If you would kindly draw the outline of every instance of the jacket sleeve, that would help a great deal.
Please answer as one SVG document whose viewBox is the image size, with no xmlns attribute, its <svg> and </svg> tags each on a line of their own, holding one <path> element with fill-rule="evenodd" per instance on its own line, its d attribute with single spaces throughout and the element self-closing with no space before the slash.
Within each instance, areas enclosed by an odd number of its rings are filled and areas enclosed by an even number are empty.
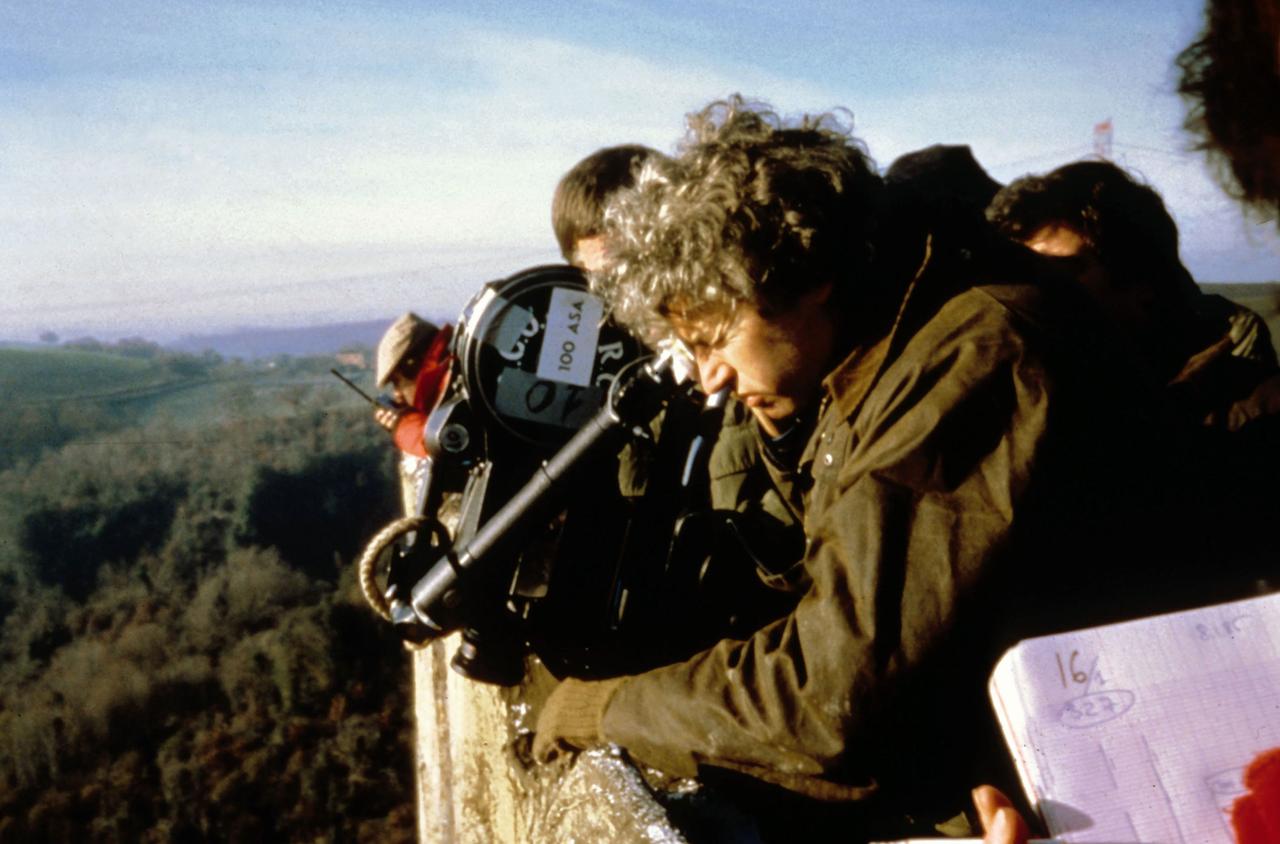
<svg viewBox="0 0 1280 844">
<path fill-rule="evenodd" d="M 689 660 L 631 677 L 616 691 L 604 715 L 602 734 L 644 762 L 677 775 L 693 776 L 699 763 L 799 777 L 822 777 L 847 761 L 869 737 L 894 685 L 938 643 L 986 565 L 1006 539 L 1046 426 L 1048 403 L 1044 373 L 1003 308 L 976 294 L 959 297 L 922 329 L 880 379 L 851 424 L 819 425 L 813 487 L 806 513 L 806 566 L 812 584 L 793 612 L 743 641 L 723 641 Z"/>
<path fill-rule="evenodd" d="M 428 457 L 423 439 L 427 417 L 426 413 L 416 410 L 404 411 L 398 420 L 393 432 L 393 439 L 397 448 L 403 452 L 420 457 Z"/>
</svg>

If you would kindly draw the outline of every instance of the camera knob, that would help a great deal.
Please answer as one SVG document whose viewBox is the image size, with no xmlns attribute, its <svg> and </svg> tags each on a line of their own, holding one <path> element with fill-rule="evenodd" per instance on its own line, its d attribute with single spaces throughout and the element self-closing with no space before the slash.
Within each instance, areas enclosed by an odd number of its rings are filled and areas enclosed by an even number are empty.
<svg viewBox="0 0 1280 844">
<path fill-rule="evenodd" d="M 456 423 L 449 423 L 440 431 L 439 442 L 444 451 L 455 454 L 463 451 L 469 446 L 470 440 L 469 432 L 463 425 Z"/>
</svg>

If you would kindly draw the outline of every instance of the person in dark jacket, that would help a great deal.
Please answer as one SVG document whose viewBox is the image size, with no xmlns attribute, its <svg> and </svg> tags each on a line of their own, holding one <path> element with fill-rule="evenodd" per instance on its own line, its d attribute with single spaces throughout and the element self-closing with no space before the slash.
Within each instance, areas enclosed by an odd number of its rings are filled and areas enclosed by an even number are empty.
<svg viewBox="0 0 1280 844">
<path fill-rule="evenodd" d="M 1139 514 L 1115 506 L 1133 482 L 1142 403 L 1128 392 L 1122 361 L 1108 355 L 1101 317 L 1075 285 L 1027 282 L 1044 261 L 1017 246 L 985 243 L 979 256 L 920 229 L 913 236 L 885 215 L 887 191 L 861 144 L 829 114 L 789 122 L 735 97 L 694 115 L 683 154 L 652 171 L 611 203 L 605 235 L 612 265 L 592 281 L 615 315 L 648 342 L 673 341 L 688 348 L 704 391 L 730 389 L 749 410 L 771 482 L 804 525 L 805 553 L 785 576 L 797 596 L 794 610 L 743 639 L 725 640 L 685 661 L 636 675 L 590 682 L 567 679 L 551 694 L 538 720 L 534 750 L 539 759 L 605 743 L 618 744 L 639 761 L 679 777 L 734 772 L 814 799 L 855 803 L 841 830 L 846 839 L 930 832 L 962 809 L 977 782 L 1010 782 L 985 696 L 986 677 L 1001 649 L 1020 637 L 1098 618 L 1078 610 L 1105 570 L 1122 592 L 1130 587 L 1124 562 L 1140 552 L 1113 532 L 1117 512 L 1136 525 Z M 805 813 L 787 815 L 782 834 L 800 829 L 809 805 Z"/>
<path fill-rule="evenodd" d="M 1248 399 L 1262 382 L 1280 371 L 1269 331 L 1259 315 L 1222 297 L 1202 292 L 1180 260 L 1177 227 L 1157 192 L 1109 161 L 1078 161 L 1041 175 L 1027 175 L 1012 182 L 995 196 L 986 214 L 999 231 L 1043 254 L 1062 259 L 1072 277 L 1093 297 L 1116 329 L 1133 343 L 1152 377 L 1191 422 L 1240 429 L 1259 415 Z"/>
</svg>

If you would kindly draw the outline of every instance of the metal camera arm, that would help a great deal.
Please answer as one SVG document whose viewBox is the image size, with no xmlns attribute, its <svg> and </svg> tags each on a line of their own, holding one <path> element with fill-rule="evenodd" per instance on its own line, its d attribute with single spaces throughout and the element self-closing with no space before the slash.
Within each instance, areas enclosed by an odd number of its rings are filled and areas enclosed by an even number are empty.
<svg viewBox="0 0 1280 844">
<path fill-rule="evenodd" d="M 526 528 L 544 518 L 573 470 L 610 443 L 616 444 L 613 434 L 645 428 L 677 389 L 671 354 L 637 360 L 615 378 L 604 407 L 547 462 L 536 469 L 532 478 L 461 546 L 450 549 L 413 586 L 408 601 L 393 601 L 391 619 L 404 639 L 418 643 L 442 636 L 465 625 L 471 581 L 485 579 L 490 558 L 501 558 L 504 544 L 518 540 Z"/>
</svg>

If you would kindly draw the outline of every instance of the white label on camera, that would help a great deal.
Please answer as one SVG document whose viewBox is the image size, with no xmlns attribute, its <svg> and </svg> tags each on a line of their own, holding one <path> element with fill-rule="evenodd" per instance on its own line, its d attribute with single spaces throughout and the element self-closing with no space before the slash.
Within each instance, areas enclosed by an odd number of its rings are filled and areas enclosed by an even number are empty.
<svg viewBox="0 0 1280 844">
<path fill-rule="evenodd" d="M 584 290 L 557 287 L 552 290 L 537 369 L 538 378 L 585 387 L 590 384 L 603 314 L 603 305 L 599 299 Z"/>
</svg>

